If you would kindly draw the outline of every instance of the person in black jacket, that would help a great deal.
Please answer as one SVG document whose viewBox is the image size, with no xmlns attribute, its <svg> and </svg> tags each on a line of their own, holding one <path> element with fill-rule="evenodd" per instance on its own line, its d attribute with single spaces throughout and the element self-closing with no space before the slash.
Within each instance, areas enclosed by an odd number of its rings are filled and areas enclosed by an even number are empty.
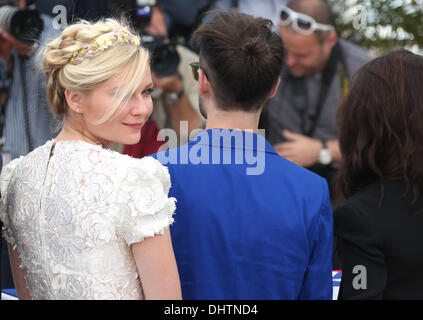
<svg viewBox="0 0 423 320">
<path fill-rule="evenodd" d="M 358 72 L 350 93 L 344 100 L 338 114 L 340 129 L 340 146 L 343 158 L 338 177 L 338 189 L 347 200 L 342 203 L 334 213 L 334 227 L 341 259 L 343 275 L 339 299 L 423 299 L 423 100 L 423 91 L 421 87 L 423 80 L 423 57 L 404 50 L 398 50 L 378 58 L 363 66 Z"/>
</svg>

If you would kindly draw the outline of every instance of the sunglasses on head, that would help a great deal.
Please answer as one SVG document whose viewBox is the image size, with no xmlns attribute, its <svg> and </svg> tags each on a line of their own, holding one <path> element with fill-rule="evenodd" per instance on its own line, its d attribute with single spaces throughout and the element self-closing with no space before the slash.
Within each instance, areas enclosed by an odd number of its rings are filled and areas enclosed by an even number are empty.
<svg viewBox="0 0 423 320">
<path fill-rule="evenodd" d="M 198 73 L 199 69 L 203 70 L 204 74 L 205 74 L 206 78 L 208 78 L 206 73 L 204 69 L 202 67 L 199 61 L 194 63 L 190 63 L 189 65 L 191 66 L 194 79 L 197 81 L 199 81 L 199 75 Z"/>
<path fill-rule="evenodd" d="M 317 30 L 326 31 L 336 31 L 332 25 L 321 24 L 316 22 L 313 18 L 309 16 L 304 14 L 298 13 L 285 6 L 281 6 L 279 25 L 283 26 L 287 26 L 292 22 L 294 30 L 298 32 L 307 35 L 313 34 L 312 33 Z"/>
</svg>

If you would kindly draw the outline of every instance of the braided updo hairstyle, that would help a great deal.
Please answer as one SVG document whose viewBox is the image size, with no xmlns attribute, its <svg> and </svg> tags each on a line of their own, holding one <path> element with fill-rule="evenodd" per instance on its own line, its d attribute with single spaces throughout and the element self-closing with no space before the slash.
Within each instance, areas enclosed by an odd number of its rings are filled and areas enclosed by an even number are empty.
<svg viewBox="0 0 423 320">
<path fill-rule="evenodd" d="M 121 86 L 116 93 L 113 105 L 108 108 L 100 122 L 107 121 L 113 114 L 117 107 L 134 93 L 142 80 L 146 69 L 149 63 L 149 52 L 140 46 L 128 43 L 118 43 L 90 58 L 86 58 L 80 63 L 75 65 L 70 62 L 74 54 L 101 35 L 111 32 L 126 32 L 134 35 L 126 24 L 110 18 L 94 23 L 82 20 L 64 29 L 60 36 L 47 44 L 43 56 L 43 70 L 46 76 L 46 88 L 51 110 L 57 116 L 65 116 L 69 107 L 65 97 L 65 90 L 69 89 L 81 92 L 86 92 L 105 81 L 124 72 L 125 76 Z"/>
</svg>

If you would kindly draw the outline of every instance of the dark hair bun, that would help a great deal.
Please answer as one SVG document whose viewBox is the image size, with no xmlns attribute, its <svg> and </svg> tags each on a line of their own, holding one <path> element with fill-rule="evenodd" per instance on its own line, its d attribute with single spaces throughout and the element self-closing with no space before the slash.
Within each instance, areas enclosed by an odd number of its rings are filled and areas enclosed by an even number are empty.
<svg viewBox="0 0 423 320">
<path fill-rule="evenodd" d="M 243 53 L 249 58 L 261 58 L 265 57 L 268 52 L 266 52 L 266 48 L 260 44 L 258 40 L 256 39 L 252 39 L 248 41 L 244 44 Z"/>
<path fill-rule="evenodd" d="M 234 9 L 218 10 L 209 12 L 210 20 L 201 26 L 192 34 L 192 47 L 200 52 L 200 58 L 202 62 L 208 69 L 218 107 L 222 109 L 228 108 L 246 110 L 244 111 L 258 110 L 264 103 L 272 89 L 277 82 L 283 64 L 284 54 L 284 48 L 280 36 L 272 30 L 272 21 L 262 18 L 255 18 L 249 15 L 243 14 Z"/>
</svg>

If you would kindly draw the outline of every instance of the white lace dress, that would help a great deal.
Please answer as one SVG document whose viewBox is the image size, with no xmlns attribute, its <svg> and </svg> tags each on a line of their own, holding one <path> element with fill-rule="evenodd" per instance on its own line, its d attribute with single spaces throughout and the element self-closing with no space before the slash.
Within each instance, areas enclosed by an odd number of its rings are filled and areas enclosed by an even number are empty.
<svg viewBox="0 0 423 320">
<path fill-rule="evenodd" d="M 3 235 L 9 243 L 18 248 L 27 284 L 33 299 L 143 299 L 143 292 L 131 251 L 130 245 L 157 234 L 163 234 L 166 228 L 173 223 L 173 214 L 175 210 L 175 198 L 168 198 L 170 178 L 167 168 L 151 157 L 136 159 L 80 141 L 67 141 L 55 143 L 52 139 L 26 156 L 15 160 L 3 169 L 1 176 L 1 186 L 0 217 L 4 224 Z"/>
</svg>

